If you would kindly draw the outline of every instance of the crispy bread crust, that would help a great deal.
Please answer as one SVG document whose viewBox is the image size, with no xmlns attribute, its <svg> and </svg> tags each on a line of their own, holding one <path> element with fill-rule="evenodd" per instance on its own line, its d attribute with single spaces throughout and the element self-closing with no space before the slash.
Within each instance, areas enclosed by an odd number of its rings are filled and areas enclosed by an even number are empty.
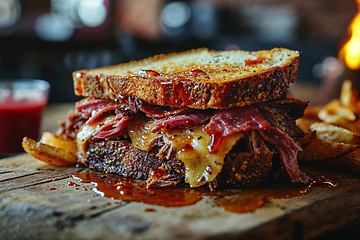
<svg viewBox="0 0 360 240">
<path fill-rule="evenodd" d="M 209 51 L 205 49 L 198 49 L 180 53 L 157 56 L 140 61 L 123 64 L 92 70 L 82 70 L 73 73 L 75 94 L 90 97 L 105 98 L 115 100 L 119 100 L 125 95 L 137 97 L 150 104 L 180 108 L 186 107 L 200 109 L 223 109 L 243 106 L 278 98 L 283 95 L 291 83 L 296 81 L 299 57 L 299 52 L 285 49 L 277 49 L 255 52 L 235 51 L 233 55 L 251 54 L 261 58 L 272 59 L 274 54 L 282 53 L 284 59 L 283 64 L 274 66 L 274 64 L 265 65 L 260 63 L 253 66 L 247 67 L 225 63 L 221 64 L 216 63 L 186 65 L 186 67 L 177 67 L 171 61 L 172 57 L 196 58 L 196 55 L 209 54 L 214 59 L 224 52 Z M 158 61 L 162 68 L 150 69 L 142 69 Z M 138 70 L 134 72 L 134 67 L 143 70 L 152 70 L 138 75 Z M 118 74 L 117 69 L 121 70 L 132 69 L 125 73 Z"/>
</svg>

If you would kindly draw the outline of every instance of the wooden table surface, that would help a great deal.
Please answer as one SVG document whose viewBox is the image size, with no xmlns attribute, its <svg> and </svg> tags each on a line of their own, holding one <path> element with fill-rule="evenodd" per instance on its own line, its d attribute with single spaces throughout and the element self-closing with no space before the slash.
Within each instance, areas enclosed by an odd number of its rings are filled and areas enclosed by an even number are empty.
<svg viewBox="0 0 360 240">
<path fill-rule="evenodd" d="M 102 197 L 90 190 L 94 185 L 76 182 L 70 174 L 89 170 L 81 168 L 64 168 L 48 165 L 37 160 L 26 154 L 22 154 L 10 158 L 0 159 L 0 239 L 314 239 L 332 239 L 335 235 L 342 239 L 358 237 L 360 220 L 360 176 L 351 172 L 325 169 L 315 170 L 320 174 L 335 178 L 341 182 L 340 186 L 332 188 L 315 188 L 310 194 L 286 199 L 275 199 L 266 201 L 264 205 L 253 212 L 240 214 L 225 211 L 214 203 L 214 199 L 208 196 L 193 205 L 181 207 L 167 207 L 157 206 L 136 202 L 123 201 Z M 57 131 L 57 120 L 65 118 L 67 111 L 74 106 L 70 104 L 53 104 L 48 107 L 45 115 L 42 129 L 48 131 Z M 67 185 L 70 181 L 79 184 L 78 188 Z M 150 208 L 154 210 L 150 212 L 145 210 Z M 83 191 L 84 187 L 90 191 Z"/>
</svg>

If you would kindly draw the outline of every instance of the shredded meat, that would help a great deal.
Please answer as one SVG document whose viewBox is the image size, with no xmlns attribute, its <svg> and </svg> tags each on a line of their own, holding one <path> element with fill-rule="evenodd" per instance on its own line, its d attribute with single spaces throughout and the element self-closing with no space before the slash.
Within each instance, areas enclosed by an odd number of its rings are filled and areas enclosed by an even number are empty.
<svg viewBox="0 0 360 240">
<path fill-rule="evenodd" d="M 286 98 L 284 99 L 276 100 L 257 104 L 256 106 L 257 108 L 268 122 L 274 127 L 278 128 L 282 131 L 288 135 L 293 138 L 299 137 L 303 137 L 304 135 L 303 131 L 296 125 L 295 120 L 303 116 L 303 114 L 308 104 L 308 103 L 296 99 L 290 98 Z"/>
<path fill-rule="evenodd" d="M 216 177 L 214 180 L 208 183 L 208 188 L 209 186 L 210 191 L 215 191 L 218 186 L 218 181 Z"/>
<path fill-rule="evenodd" d="M 75 107 L 77 111 L 81 113 L 83 117 L 84 118 L 88 119 L 87 122 L 89 124 L 95 122 L 98 117 L 102 114 L 106 112 L 118 109 L 122 109 L 126 108 L 126 104 L 116 102 L 111 100 L 105 99 L 104 99 L 87 98 L 83 100 L 76 103 Z"/>
<path fill-rule="evenodd" d="M 61 136 L 67 139 L 76 140 L 77 133 L 81 127 L 86 121 L 86 119 L 84 119 L 80 113 L 76 112 L 70 112 L 72 111 L 68 112 L 68 113 L 66 121 L 63 121 L 59 122 L 59 129 L 56 134 L 56 135 Z"/>
<path fill-rule="evenodd" d="M 187 114 L 183 114 L 166 118 L 161 119 L 156 121 L 155 122 L 152 129 L 152 132 L 161 132 L 167 129 L 177 128 L 178 127 L 182 128 L 185 127 L 189 127 L 201 124 L 209 120 L 212 115 L 213 111 L 200 110 L 195 112 Z"/>
<path fill-rule="evenodd" d="M 134 113 L 130 110 L 122 110 L 124 111 L 117 110 L 116 112 L 116 116 L 109 122 L 108 123 L 103 125 L 96 130 L 93 135 L 93 140 L 116 137 L 122 135 L 123 135 L 123 131 L 127 128 L 129 121 L 135 118 L 135 117 Z"/>
<path fill-rule="evenodd" d="M 235 108 L 217 111 L 213 115 L 210 119 L 210 121 L 204 128 L 205 132 L 212 136 L 212 141 L 208 147 L 210 152 L 216 152 L 220 147 L 223 139 L 237 132 L 246 132 L 252 130 L 257 130 L 264 129 L 270 125 L 263 117 L 255 107 L 251 106 L 247 106 L 240 108 Z"/>
<path fill-rule="evenodd" d="M 146 116 L 150 118 L 154 118 L 159 119 L 171 116 L 174 116 L 184 114 L 188 114 L 198 110 L 187 108 L 173 108 L 161 106 L 153 106 L 143 102 L 139 107 L 139 108 L 142 112 L 146 114 Z"/>
<path fill-rule="evenodd" d="M 146 181 L 147 185 L 147 188 L 155 187 L 153 188 L 167 187 L 176 186 L 179 182 L 176 177 L 175 175 L 172 175 L 164 172 L 166 171 L 162 168 L 158 168 L 156 169 L 151 169 L 150 174 L 149 172 L 149 177 Z"/>
<path fill-rule="evenodd" d="M 174 152 L 173 145 L 173 144 L 169 142 L 169 143 L 164 144 L 160 149 L 156 156 L 160 158 L 169 160 L 173 158 L 175 154 Z"/>
<path fill-rule="evenodd" d="M 294 140 L 277 128 L 271 127 L 259 131 L 260 134 L 264 141 L 273 146 L 277 151 L 279 155 L 282 165 L 294 184 L 296 182 L 306 183 L 309 181 L 309 177 L 305 173 L 301 172 L 297 163 L 297 154 L 301 149 L 300 144 L 297 144 Z"/>
</svg>

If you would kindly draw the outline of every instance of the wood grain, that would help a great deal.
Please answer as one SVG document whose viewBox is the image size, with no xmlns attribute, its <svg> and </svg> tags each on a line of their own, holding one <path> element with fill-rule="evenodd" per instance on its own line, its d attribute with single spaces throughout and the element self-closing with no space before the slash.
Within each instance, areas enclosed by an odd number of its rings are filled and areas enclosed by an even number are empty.
<svg viewBox="0 0 360 240">
<path fill-rule="evenodd" d="M 340 180 L 341 186 L 334 188 L 316 188 L 308 195 L 286 199 L 275 199 L 266 202 L 263 207 L 251 213 L 237 214 L 226 212 L 217 206 L 211 197 L 206 197 L 194 205 L 182 207 L 164 207 L 135 202 L 128 202 L 101 197 L 92 191 L 93 185 L 80 183 L 69 175 L 82 171 L 89 171 L 82 168 L 64 168 L 51 166 L 41 162 L 28 155 L 24 154 L 14 157 L 0 160 L 0 239 L 180 239 L 249 239 L 309 239 L 327 234 L 335 234 L 346 228 L 348 234 L 353 234 L 360 223 L 360 176 L 347 172 L 320 171 L 320 174 L 327 174 Z M 68 186 L 68 182 L 75 182 L 81 186 Z M 155 212 L 145 212 L 149 208 L 153 208 Z"/>
</svg>

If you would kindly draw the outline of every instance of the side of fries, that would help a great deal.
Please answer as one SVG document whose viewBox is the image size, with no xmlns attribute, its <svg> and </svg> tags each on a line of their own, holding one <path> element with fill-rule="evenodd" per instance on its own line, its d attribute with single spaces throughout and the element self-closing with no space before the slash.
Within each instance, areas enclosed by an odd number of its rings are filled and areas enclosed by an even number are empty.
<svg viewBox="0 0 360 240">
<path fill-rule="evenodd" d="M 75 142 L 71 140 L 63 138 L 52 133 L 44 132 L 41 137 L 40 142 L 37 142 L 31 138 L 25 137 L 22 142 L 22 146 L 25 151 L 32 156 L 42 161 L 52 165 L 59 166 L 75 166 L 77 162 L 77 147 Z"/>
<path fill-rule="evenodd" d="M 357 90 L 355 89 L 350 80 L 345 80 L 342 87 L 340 95 L 340 99 L 335 99 L 326 105 L 321 107 L 310 107 L 306 110 L 303 118 L 297 120 L 297 124 L 308 136 L 298 140 L 303 146 L 303 151 L 299 153 L 298 158 L 300 161 L 315 162 L 326 165 L 350 169 L 354 171 L 360 172 L 360 102 Z"/>
</svg>

